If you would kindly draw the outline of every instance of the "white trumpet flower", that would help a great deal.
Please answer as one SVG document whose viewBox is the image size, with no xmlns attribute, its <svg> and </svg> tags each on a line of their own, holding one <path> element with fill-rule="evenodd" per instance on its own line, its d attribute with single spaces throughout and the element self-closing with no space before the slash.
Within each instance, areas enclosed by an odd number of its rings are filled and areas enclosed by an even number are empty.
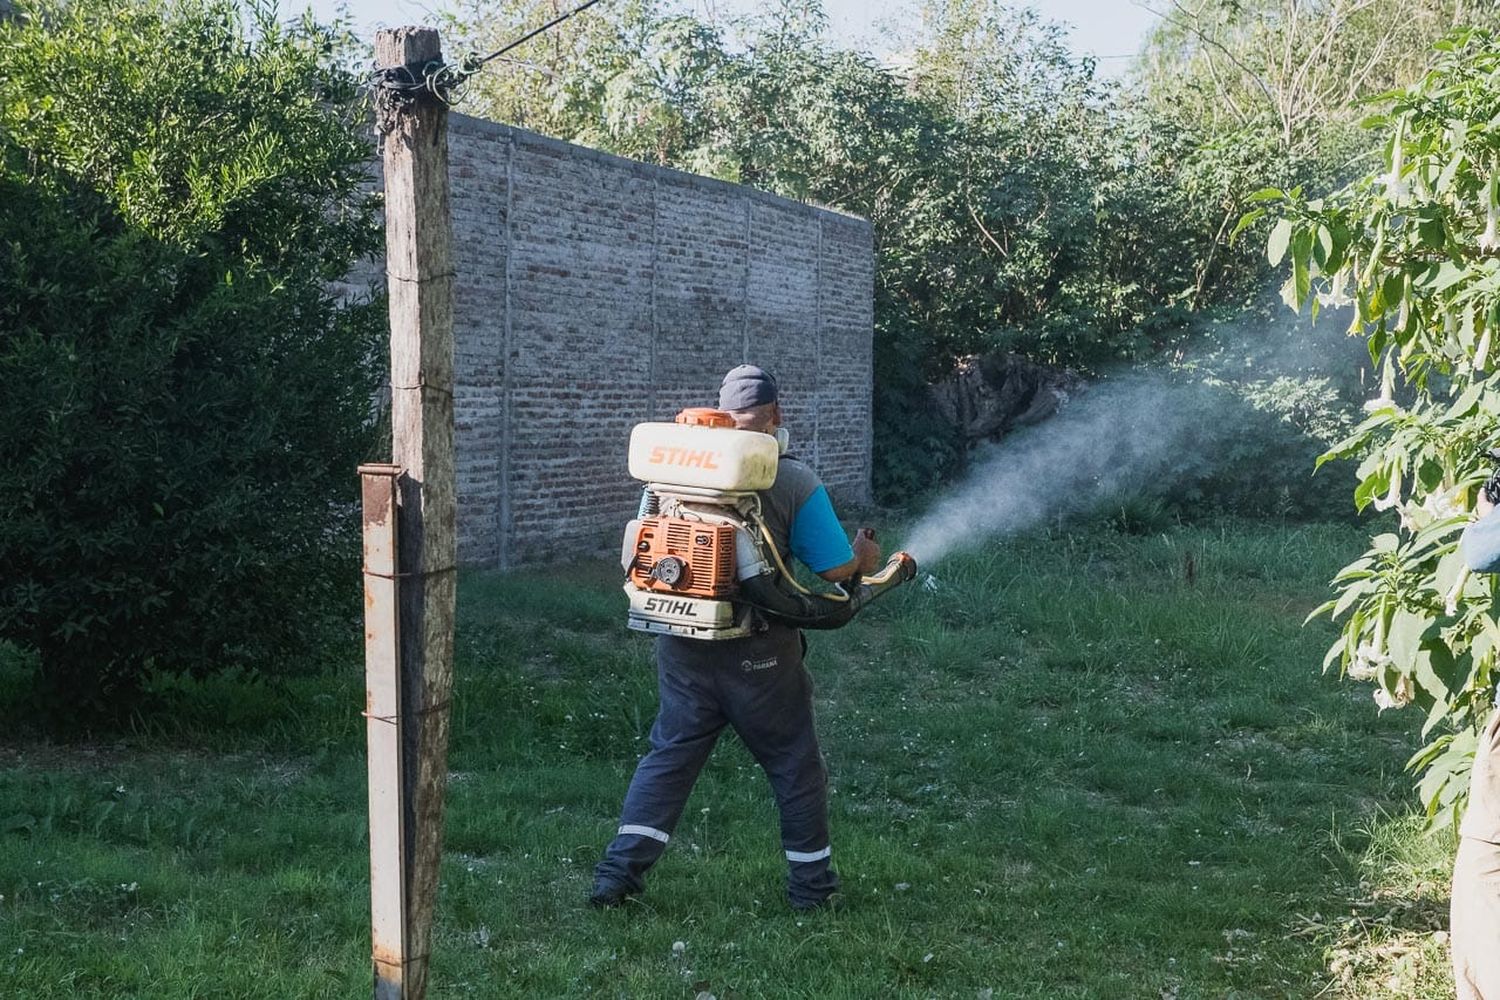
<svg viewBox="0 0 1500 1000">
<path fill-rule="evenodd" d="M 1321 306 L 1327 308 L 1343 308 L 1354 304 L 1354 299 L 1346 290 L 1352 269 L 1347 266 L 1337 272 L 1330 278 L 1327 290 L 1318 293 L 1318 301 Z"/>
<path fill-rule="evenodd" d="M 1404 530 L 1414 533 L 1438 521 L 1458 516 L 1464 512 L 1459 502 L 1461 492 L 1456 488 L 1429 493 L 1420 504 L 1410 503 L 1402 505 L 1400 512 L 1401 524 Z"/>
<path fill-rule="evenodd" d="M 1471 570 L 1465 566 L 1459 573 L 1454 583 L 1445 596 L 1445 614 L 1449 617 L 1454 617 L 1458 614 L 1459 604 L 1468 581 L 1471 575 Z"/>
<path fill-rule="evenodd" d="M 1420 508 L 1434 520 L 1441 520 L 1458 516 L 1465 512 L 1461 502 L 1462 490 L 1457 487 L 1431 492 L 1424 499 Z"/>
<path fill-rule="evenodd" d="M 1364 403 L 1362 408 L 1367 412 L 1373 412 L 1394 405 L 1394 391 L 1395 371 L 1391 357 L 1387 355 L 1382 370 L 1381 391 L 1379 396 Z"/>
<path fill-rule="evenodd" d="M 1414 695 L 1414 688 L 1410 677 L 1403 675 L 1397 679 L 1394 691 L 1388 692 L 1382 687 L 1377 686 L 1372 697 L 1381 711 L 1391 708 L 1401 708 L 1411 703 Z"/>
<path fill-rule="evenodd" d="M 1403 202 L 1408 197 L 1410 189 L 1403 176 L 1404 170 L 1404 148 L 1405 120 L 1403 119 L 1398 126 L 1397 133 L 1392 144 L 1392 165 L 1390 170 L 1379 179 L 1384 188 L 1387 198 L 1396 203 Z"/>
<path fill-rule="evenodd" d="M 1479 240 L 1479 248 L 1485 252 L 1492 252 L 1500 248 L 1500 190 L 1496 190 L 1500 182 L 1500 172 L 1492 173 L 1487 184 L 1483 204 L 1486 220 L 1486 227 Z"/>
<path fill-rule="evenodd" d="M 1348 677 L 1357 681 L 1364 681 L 1374 679 L 1382 668 L 1391 662 L 1391 658 L 1380 650 L 1372 643 L 1362 643 L 1356 648 L 1354 656 L 1347 670 Z"/>
<path fill-rule="evenodd" d="M 1396 477 L 1392 481 L 1386 495 L 1373 499 L 1373 506 L 1378 511 L 1386 511 L 1394 508 L 1401 502 L 1401 477 Z"/>
</svg>

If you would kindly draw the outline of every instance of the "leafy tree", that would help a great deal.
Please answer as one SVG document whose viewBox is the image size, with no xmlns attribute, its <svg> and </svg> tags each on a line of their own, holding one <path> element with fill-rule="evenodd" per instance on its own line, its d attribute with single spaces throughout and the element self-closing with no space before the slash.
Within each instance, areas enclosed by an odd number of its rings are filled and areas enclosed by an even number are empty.
<svg viewBox="0 0 1500 1000">
<path fill-rule="evenodd" d="M 1154 0 L 1146 5 L 1161 16 L 1136 67 L 1129 109 L 1145 132 L 1168 137 L 1168 155 L 1155 161 L 1176 176 L 1165 184 L 1183 218 L 1178 231 L 1188 236 L 1194 261 L 1193 306 L 1239 302 L 1258 292 L 1267 279 L 1264 261 L 1251 240 L 1231 243 L 1235 223 L 1251 206 L 1249 196 L 1268 185 L 1287 187 L 1294 182 L 1325 191 L 1364 171 L 1378 153 L 1360 124 L 1363 103 L 1422 74 L 1434 43 L 1462 17 L 1500 27 L 1500 14 L 1455 0 L 1195 0 Z"/>
<path fill-rule="evenodd" d="M 1429 816 L 1444 825 L 1462 808 L 1478 729 L 1493 703 L 1500 641 L 1494 580 L 1470 578 L 1456 549 L 1458 535 L 1470 517 L 1476 489 L 1489 470 L 1481 449 L 1495 445 L 1500 409 L 1493 336 L 1500 319 L 1500 87 L 1500 36 L 1472 28 L 1439 42 L 1436 64 L 1417 83 L 1391 96 L 1386 110 L 1366 122 L 1382 139 L 1382 166 L 1323 199 L 1307 198 L 1297 189 L 1264 193 L 1283 210 L 1267 244 L 1271 263 L 1289 262 L 1291 272 L 1281 292 L 1289 305 L 1316 312 L 1329 305 L 1352 305 L 1349 333 L 1365 338 L 1372 361 L 1383 373 L 1381 394 L 1367 403 L 1368 418 L 1323 458 L 1359 458 L 1355 505 L 1399 514 L 1398 524 L 1372 538 L 1370 550 L 1335 579 L 1338 596 L 1315 611 L 1343 621 L 1343 631 L 1326 658 L 1356 680 L 1373 681 L 1381 708 L 1415 703 L 1428 714 L 1423 734 L 1431 739 L 1411 760 Z"/>
<path fill-rule="evenodd" d="M 364 184 L 369 150 L 355 78 L 337 67 L 340 35 L 309 22 L 284 27 L 269 6 L 245 12 L 231 0 L 37 0 L 21 3 L 19 20 L 0 24 L 0 380 L 0 444 L 9 503 L 0 525 L 0 635 L 38 652 L 42 679 L 57 708 L 85 713 L 126 701 L 150 670 L 204 672 L 234 664 L 272 675 L 313 644 L 329 615 L 353 610 L 352 468 L 369 451 L 380 315 L 374 306 L 339 302 L 327 288 L 376 237 Z"/>
<path fill-rule="evenodd" d="M 1403 84 L 1423 72 L 1432 45 L 1457 24 L 1496 20 L 1496 14 L 1460 0 L 1167 0 L 1145 4 L 1161 16 L 1137 70 L 1157 113 L 1201 123 L 1210 135 L 1265 133 L 1290 166 L 1325 163 L 1368 149 L 1357 128 L 1360 101 Z"/>
</svg>

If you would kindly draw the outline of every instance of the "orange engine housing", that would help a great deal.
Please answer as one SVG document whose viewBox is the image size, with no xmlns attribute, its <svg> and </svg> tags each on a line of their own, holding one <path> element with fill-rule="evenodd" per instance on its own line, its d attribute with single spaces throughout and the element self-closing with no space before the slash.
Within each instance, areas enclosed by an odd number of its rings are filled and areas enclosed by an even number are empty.
<svg viewBox="0 0 1500 1000">
<path fill-rule="evenodd" d="M 727 525 L 713 525 L 691 520 L 661 516 L 641 520 L 635 546 L 636 555 L 629 571 L 630 582 L 642 589 L 711 598 L 721 598 L 733 594 L 737 588 L 735 569 L 735 529 Z"/>
</svg>

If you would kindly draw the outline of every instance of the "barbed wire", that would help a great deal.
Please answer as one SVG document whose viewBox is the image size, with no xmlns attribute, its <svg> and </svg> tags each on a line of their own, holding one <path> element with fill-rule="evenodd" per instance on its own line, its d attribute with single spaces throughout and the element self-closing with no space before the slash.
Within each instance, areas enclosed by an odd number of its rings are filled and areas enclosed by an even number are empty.
<svg viewBox="0 0 1500 1000">
<path fill-rule="evenodd" d="M 603 0 L 586 1 L 484 56 L 469 52 L 455 63 L 436 60 L 420 65 L 411 64 L 404 66 L 378 68 L 371 74 L 371 85 L 395 98 L 414 98 L 425 92 L 450 106 L 462 99 L 464 85 L 486 65 L 543 33 L 598 4 Z"/>
</svg>

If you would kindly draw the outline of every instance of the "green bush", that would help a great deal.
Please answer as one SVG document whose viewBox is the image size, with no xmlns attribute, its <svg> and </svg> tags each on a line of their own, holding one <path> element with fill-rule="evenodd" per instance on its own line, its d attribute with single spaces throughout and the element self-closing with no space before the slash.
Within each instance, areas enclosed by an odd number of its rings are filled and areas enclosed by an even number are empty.
<svg viewBox="0 0 1500 1000">
<path fill-rule="evenodd" d="M 1369 391 L 1369 360 L 1361 345 L 1346 336 L 1336 316 L 1320 321 L 1290 320 L 1268 301 L 1198 326 L 1192 354 L 1167 367 L 1166 377 L 1190 427 L 1181 448 L 1171 454 L 1172 467 L 1157 477 L 1157 489 L 1183 517 L 1223 514 L 1303 520 L 1347 519 L 1348 467 L 1340 464 L 1314 472 L 1316 458 L 1350 431 L 1360 416 L 1360 406 Z"/>
<path fill-rule="evenodd" d="M 1189 411 L 1203 413 L 1203 421 L 1159 478 L 1157 492 L 1185 517 L 1230 513 L 1239 516 L 1299 520 L 1346 519 L 1347 469 L 1330 468 L 1313 475 L 1314 461 L 1337 435 L 1326 436 L 1320 431 L 1327 426 L 1352 426 L 1354 409 L 1342 400 L 1332 380 L 1324 375 L 1284 375 L 1235 383 L 1208 379 L 1184 389 Z"/>
<path fill-rule="evenodd" d="M 1433 822 L 1446 825 L 1462 813 L 1481 730 L 1494 706 L 1500 653 L 1494 577 L 1471 574 L 1457 546 L 1491 466 L 1483 451 L 1493 446 L 1500 421 L 1500 379 L 1495 375 L 1494 334 L 1500 323 L 1500 176 L 1495 169 L 1500 147 L 1500 31 L 1462 29 L 1437 44 L 1433 65 L 1418 81 L 1388 96 L 1381 111 L 1365 121 L 1382 147 L 1381 161 L 1364 176 L 1321 198 L 1298 189 L 1266 192 L 1280 216 L 1267 244 L 1269 260 L 1290 267 L 1281 295 L 1289 306 L 1316 315 L 1333 300 L 1350 305 L 1348 330 L 1382 372 L 1379 392 L 1366 403 L 1364 421 L 1325 457 L 1359 462 L 1354 507 L 1385 515 L 1372 525 L 1369 550 L 1335 577 L 1336 596 L 1318 609 L 1342 623 L 1342 634 L 1323 662 L 1376 687 L 1374 697 L 1382 709 L 1416 704 L 1425 714 L 1424 745 L 1408 765 L 1423 776 L 1418 790 Z"/>
<path fill-rule="evenodd" d="M 377 236 L 362 182 L 369 151 L 353 77 L 334 68 L 339 36 L 308 22 L 289 29 L 260 7 L 248 18 L 231 0 L 84 0 L 63 5 L 21 5 L 19 20 L 0 25 L 0 381 L 0 444 L 8 504 L 0 525 L 0 636 L 34 650 L 50 703 L 73 714 L 126 704 L 150 671 L 206 673 L 234 664 L 266 675 L 286 671 L 317 641 L 331 615 L 356 613 L 353 466 L 369 453 L 381 316 L 375 305 L 341 303 L 327 288 Z"/>
</svg>

